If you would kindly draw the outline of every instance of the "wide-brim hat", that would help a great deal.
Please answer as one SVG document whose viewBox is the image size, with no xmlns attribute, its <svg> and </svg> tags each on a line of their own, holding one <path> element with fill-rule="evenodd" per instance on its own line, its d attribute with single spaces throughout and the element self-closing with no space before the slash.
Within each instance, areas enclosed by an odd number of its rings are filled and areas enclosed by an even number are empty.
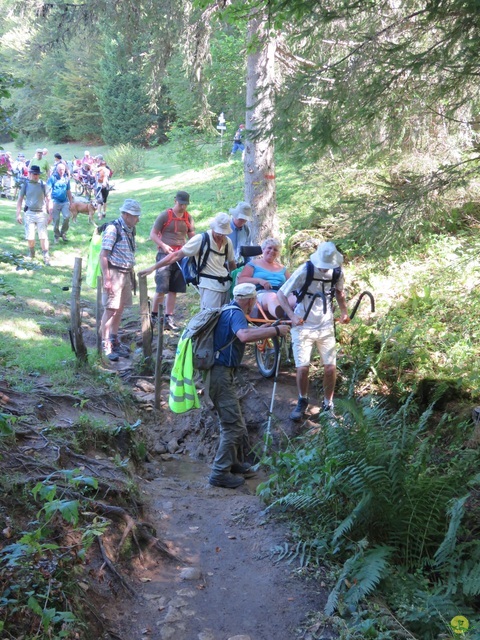
<svg viewBox="0 0 480 640">
<path fill-rule="evenodd" d="M 257 294 L 256 288 L 254 284 L 250 283 L 243 283 L 235 286 L 233 290 L 233 297 L 242 298 L 256 298 Z"/>
<path fill-rule="evenodd" d="M 216 215 L 214 219 L 210 222 L 210 226 L 212 230 L 216 233 L 223 235 L 229 235 L 232 231 L 230 224 L 230 217 L 227 213 L 221 212 Z"/>
<path fill-rule="evenodd" d="M 190 198 L 189 194 L 185 191 L 178 191 L 176 194 L 175 199 L 178 203 L 179 204 L 187 204 L 187 206 L 190 202 Z"/>
<path fill-rule="evenodd" d="M 36 165 L 32 165 L 28 167 L 28 172 L 31 173 L 40 175 L 41 173 L 40 167 Z"/>
<path fill-rule="evenodd" d="M 123 204 L 119 209 L 121 213 L 127 213 L 136 216 L 141 216 L 141 207 L 138 201 L 131 199 L 126 199 Z"/>
<path fill-rule="evenodd" d="M 252 209 L 250 204 L 246 202 L 239 202 L 235 208 L 228 209 L 230 213 L 234 219 L 240 219 L 248 221 L 252 221 Z"/>
<path fill-rule="evenodd" d="M 339 252 L 338 252 L 334 243 L 332 242 L 325 242 L 320 244 L 315 252 L 311 254 L 310 259 L 314 266 L 321 269 L 333 269 L 339 267 L 344 262 L 343 255 Z"/>
</svg>

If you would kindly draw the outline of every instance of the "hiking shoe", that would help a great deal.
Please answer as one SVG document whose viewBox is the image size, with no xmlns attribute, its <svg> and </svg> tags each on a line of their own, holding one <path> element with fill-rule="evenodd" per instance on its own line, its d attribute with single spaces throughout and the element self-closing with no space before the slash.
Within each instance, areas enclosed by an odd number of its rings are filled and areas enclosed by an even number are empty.
<svg viewBox="0 0 480 640">
<path fill-rule="evenodd" d="M 103 345 L 103 352 L 104 354 L 110 361 L 115 362 L 119 360 L 119 354 L 115 351 L 113 350 L 113 346 L 111 342 L 109 341 L 104 341 L 102 347 Z"/>
<path fill-rule="evenodd" d="M 222 473 L 218 474 L 209 476 L 209 484 L 213 486 L 233 489 L 238 487 L 245 483 L 245 479 L 240 476 L 234 475 L 231 473 Z"/>
<path fill-rule="evenodd" d="M 45 266 L 50 266 L 50 260 L 49 255 L 48 253 L 44 253 L 43 258 Z"/>
<path fill-rule="evenodd" d="M 298 400 L 297 405 L 290 415 L 290 419 L 294 421 L 299 421 L 303 419 L 306 411 L 308 407 L 308 398 L 299 397 Z"/>
<path fill-rule="evenodd" d="M 152 328 L 156 327 L 158 324 L 158 314 L 151 314 L 150 319 Z"/>
<path fill-rule="evenodd" d="M 59 236 L 55 236 L 54 239 L 54 244 L 58 244 L 60 238 Z"/>
<path fill-rule="evenodd" d="M 165 329 L 169 329 L 173 331 L 179 330 L 178 329 L 178 327 L 174 323 L 172 315 L 168 314 L 165 314 L 164 319 L 164 325 Z"/>
<path fill-rule="evenodd" d="M 62 236 L 61 237 L 64 242 L 68 242 L 68 239 L 65 233 L 64 233 L 60 235 Z"/>
<path fill-rule="evenodd" d="M 121 357 L 125 358 L 129 358 L 131 354 L 131 352 L 130 348 L 126 345 L 119 341 L 112 344 L 112 350 Z"/>
<path fill-rule="evenodd" d="M 334 415 L 333 411 L 334 407 L 333 403 L 328 403 L 327 401 L 323 400 L 321 407 L 321 412 L 330 414 L 332 416 Z"/>
<path fill-rule="evenodd" d="M 253 470 L 252 466 L 248 463 L 240 463 L 238 462 L 231 465 L 231 474 L 240 474 L 247 478 L 256 475 L 256 471 Z"/>
</svg>

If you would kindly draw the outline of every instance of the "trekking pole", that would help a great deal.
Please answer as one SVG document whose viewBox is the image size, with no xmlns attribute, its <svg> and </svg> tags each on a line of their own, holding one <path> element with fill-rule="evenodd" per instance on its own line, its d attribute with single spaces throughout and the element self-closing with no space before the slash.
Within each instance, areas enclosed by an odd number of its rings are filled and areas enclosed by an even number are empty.
<svg viewBox="0 0 480 640">
<path fill-rule="evenodd" d="M 360 295 L 350 315 L 350 319 L 351 321 L 354 317 L 357 311 L 362 300 L 365 296 L 369 297 L 371 305 L 371 312 L 374 313 L 375 311 L 375 303 L 373 295 L 368 291 L 363 291 Z"/>
<path fill-rule="evenodd" d="M 275 368 L 274 381 L 271 400 L 269 409 L 268 416 L 263 455 L 264 456 L 266 455 L 267 447 L 270 439 L 271 423 L 275 398 L 276 389 L 278 378 L 279 369 L 281 357 L 281 349 L 283 338 L 280 338 L 279 348 L 277 358 L 277 360 Z M 270 326 L 277 326 L 281 321 L 277 320 Z"/>
</svg>

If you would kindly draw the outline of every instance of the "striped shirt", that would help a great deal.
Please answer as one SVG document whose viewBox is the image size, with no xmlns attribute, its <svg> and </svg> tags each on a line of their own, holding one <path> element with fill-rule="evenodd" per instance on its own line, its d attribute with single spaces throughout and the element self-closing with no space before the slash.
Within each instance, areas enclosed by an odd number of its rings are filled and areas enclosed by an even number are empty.
<svg viewBox="0 0 480 640">
<path fill-rule="evenodd" d="M 112 223 L 107 226 L 103 234 L 102 241 L 102 250 L 111 251 L 108 260 L 110 265 L 122 270 L 132 270 L 135 264 L 135 258 L 134 254 L 135 248 L 135 241 L 132 231 L 126 225 L 122 217 L 119 217 L 117 221 L 118 225 Z"/>
</svg>

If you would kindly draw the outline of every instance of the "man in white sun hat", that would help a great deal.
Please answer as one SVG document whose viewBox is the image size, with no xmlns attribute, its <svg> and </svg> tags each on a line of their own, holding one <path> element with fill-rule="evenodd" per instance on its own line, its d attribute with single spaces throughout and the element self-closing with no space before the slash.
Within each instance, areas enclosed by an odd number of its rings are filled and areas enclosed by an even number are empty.
<svg viewBox="0 0 480 640">
<path fill-rule="evenodd" d="M 337 250 L 334 242 L 322 242 L 311 256 L 309 261 L 299 267 L 278 291 L 278 300 L 292 322 L 292 338 L 296 370 L 296 378 L 299 397 L 297 405 L 289 417 L 295 421 L 301 421 L 308 407 L 309 371 L 313 346 L 317 345 L 324 367 L 323 387 L 324 397 L 321 410 L 333 413 L 333 400 L 336 378 L 336 352 L 333 311 L 333 297 L 337 300 L 340 310 L 340 323 L 348 323 L 349 319 L 344 291 L 344 277 L 342 269 L 343 257 Z M 288 302 L 288 297 L 292 292 L 297 296 L 297 304 L 293 311 Z M 318 293 L 324 294 L 327 302 L 325 314 L 322 297 L 313 297 Z M 305 314 L 313 298 L 314 302 L 305 321 Z"/>
<path fill-rule="evenodd" d="M 233 304 L 227 306 L 221 314 L 214 331 L 214 351 L 217 355 L 210 373 L 209 395 L 218 413 L 220 420 L 220 438 L 209 481 L 210 485 L 233 489 L 245 483 L 244 477 L 251 474 L 251 465 L 241 461 L 241 447 L 247 431 L 236 390 L 235 371 L 239 366 L 243 357 L 246 343 L 277 336 L 285 336 L 290 330 L 289 325 L 253 327 L 249 327 L 245 315 L 250 314 L 256 302 L 256 289 L 254 284 L 244 283 L 235 286 L 233 290 Z"/>
<path fill-rule="evenodd" d="M 235 259 L 238 265 L 241 259 L 240 252 L 240 246 L 251 246 L 251 230 L 249 224 L 252 220 L 252 210 L 250 204 L 246 202 L 239 202 L 234 208 L 228 209 L 231 216 L 231 223 L 230 221 L 231 232 L 228 236 L 232 241 L 235 253 Z"/>
<path fill-rule="evenodd" d="M 229 292 L 231 280 L 231 273 L 236 267 L 234 252 L 232 242 L 227 236 L 231 232 L 230 223 L 230 216 L 226 213 L 219 213 L 210 221 L 210 229 L 206 232 L 197 234 L 190 238 L 180 250 L 172 252 L 154 265 L 139 272 L 139 276 L 146 276 L 154 271 L 174 262 L 179 262 L 185 257 L 195 256 L 202 267 L 199 284 L 200 302 L 200 308 L 218 308 L 229 302 Z"/>
</svg>

